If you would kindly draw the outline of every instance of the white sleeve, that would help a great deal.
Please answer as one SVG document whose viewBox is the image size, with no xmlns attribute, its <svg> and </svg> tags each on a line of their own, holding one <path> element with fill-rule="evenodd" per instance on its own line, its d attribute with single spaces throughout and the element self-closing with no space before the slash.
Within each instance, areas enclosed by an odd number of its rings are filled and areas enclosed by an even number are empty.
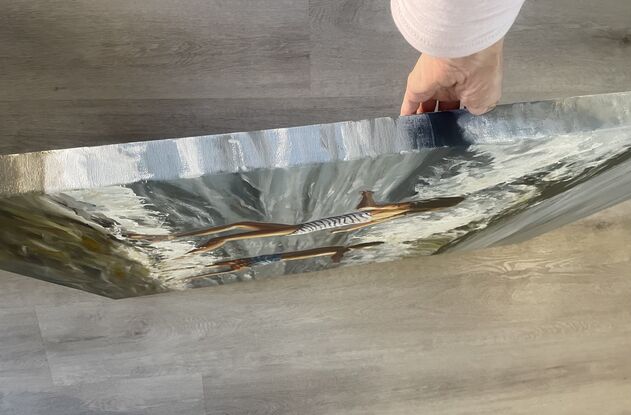
<svg viewBox="0 0 631 415">
<path fill-rule="evenodd" d="M 494 44 L 506 34 L 514 22 L 520 10 L 524 0 L 391 0 L 391 10 L 395 23 L 405 39 L 416 49 L 433 56 L 449 58 L 467 56 L 484 49 Z"/>
</svg>

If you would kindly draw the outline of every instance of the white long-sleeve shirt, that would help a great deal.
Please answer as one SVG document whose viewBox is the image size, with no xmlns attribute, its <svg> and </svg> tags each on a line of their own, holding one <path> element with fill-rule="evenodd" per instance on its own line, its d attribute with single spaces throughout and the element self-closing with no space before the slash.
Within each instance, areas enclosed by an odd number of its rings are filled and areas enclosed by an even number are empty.
<svg viewBox="0 0 631 415">
<path fill-rule="evenodd" d="M 494 44 L 506 34 L 514 22 L 520 10 L 524 0 L 391 0 L 391 10 L 395 23 L 405 39 L 415 48 L 424 53 L 438 57 L 450 58 L 467 56 L 482 50 Z"/>
</svg>

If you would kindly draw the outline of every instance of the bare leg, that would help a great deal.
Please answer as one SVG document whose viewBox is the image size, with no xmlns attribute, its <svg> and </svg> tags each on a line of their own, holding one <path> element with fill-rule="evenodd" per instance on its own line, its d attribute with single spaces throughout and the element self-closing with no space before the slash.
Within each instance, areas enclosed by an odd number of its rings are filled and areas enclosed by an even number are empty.
<svg viewBox="0 0 631 415">
<path fill-rule="evenodd" d="M 172 240 L 187 237 L 193 237 L 210 235 L 235 229 L 264 230 L 272 230 L 289 225 L 275 223 L 253 222 L 244 221 L 232 224 L 219 226 L 205 229 L 186 232 L 176 233 L 168 235 L 153 235 L 135 234 L 131 233 L 126 235 L 129 239 L 155 241 Z"/>
<path fill-rule="evenodd" d="M 211 251 L 216 249 L 231 241 L 236 241 L 250 239 L 255 239 L 276 236 L 285 236 L 294 232 L 299 227 L 294 225 L 285 225 L 274 230 L 262 230 L 230 235 L 214 238 L 208 241 L 187 253 L 186 255 Z"/>
<path fill-rule="evenodd" d="M 300 251 L 287 254 L 283 254 L 283 261 L 290 261 L 308 259 L 319 257 L 329 257 L 335 254 L 336 250 L 342 247 L 326 247 L 324 248 L 318 248 L 310 250 L 304 251 Z"/>
</svg>

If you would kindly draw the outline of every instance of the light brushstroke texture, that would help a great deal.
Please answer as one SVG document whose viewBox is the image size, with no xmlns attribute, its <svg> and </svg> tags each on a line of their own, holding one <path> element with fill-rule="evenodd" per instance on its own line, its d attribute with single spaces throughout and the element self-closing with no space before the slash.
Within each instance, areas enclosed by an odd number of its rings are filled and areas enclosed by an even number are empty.
<svg viewBox="0 0 631 415">
<path fill-rule="evenodd" d="M 501 106 L 486 116 L 474 117 L 464 111 L 229 134 L 52 151 L 0 157 L 0 164 L 13 173 L 0 179 L 4 197 L 0 199 L 0 219 L 4 232 L 0 233 L 0 267 L 115 298 L 317 270 L 342 265 L 389 261 L 413 256 L 484 247 L 526 239 L 631 197 L 631 92 Z M 435 203 L 435 209 L 413 208 Z M 233 264 L 223 270 L 213 264 Z"/>
</svg>

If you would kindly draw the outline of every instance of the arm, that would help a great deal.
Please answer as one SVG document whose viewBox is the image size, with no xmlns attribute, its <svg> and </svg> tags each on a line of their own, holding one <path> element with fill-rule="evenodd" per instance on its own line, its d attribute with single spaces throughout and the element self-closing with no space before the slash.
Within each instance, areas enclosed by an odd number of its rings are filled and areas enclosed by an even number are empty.
<svg viewBox="0 0 631 415">
<path fill-rule="evenodd" d="M 439 100 L 439 109 L 457 109 L 461 103 L 473 113 L 480 114 L 490 110 L 499 100 L 501 92 L 503 38 L 513 23 L 524 0 L 391 0 L 394 21 L 406 40 L 423 54 L 410 74 L 401 113 L 406 115 L 433 110 Z"/>
</svg>

